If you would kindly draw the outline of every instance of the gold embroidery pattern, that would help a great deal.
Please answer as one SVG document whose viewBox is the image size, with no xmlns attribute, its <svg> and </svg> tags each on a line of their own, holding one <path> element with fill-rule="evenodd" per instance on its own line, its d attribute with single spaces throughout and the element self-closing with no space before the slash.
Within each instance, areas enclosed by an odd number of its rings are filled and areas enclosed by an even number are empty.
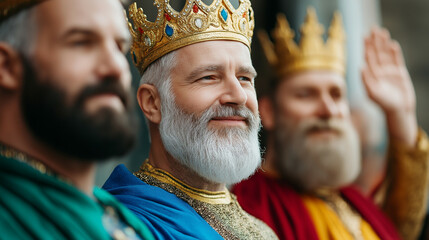
<svg viewBox="0 0 429 240">
<path fill-rule="evenodd" d="M 419 128 L 417 143 L 415 147 L 410 149 L 396 142 L 392 141 L 389 147 L 389 160 L 386 179 L 387 190 L 383 206 L 383 209 L 394 224 L 403 239 L 417 239 L 421 229 L 426 212 L 427 206 L 429 179 L 429 141 L 425 132 Z"/>
<path fill-rule="evenodd" d="M 230 199 L 229 203 L 212 203 L 212 198 L 205 198 L 206 194 L 202 195 L 199 193 L 206 191 L 200 190 L 188 196 L 190 189 L 194 190 L 196 189 L 186 185 L 185 183 L 177 184 L 178 179 L 165 181 L 165 177 L 170 178 L 172 176 L 166 172 L 161 170 L 163 176 L 161 179 L 158 174 L 151 173 L 152 166 L 146 162 L 143 167 L 137 172 L 134 175 L 146 183 L 153 186 L 159 187 L 177 196 L 186 202 L 200 215 L 207 221 L 209 225 L 221 235 L 224 239 L 233 240 L 251 240 L 278 239 L 274 232 L 269 227 L 259 220 L 250 215 L 243 210 L 238 203 L 234 195 L 228 193 Z M 198 195 L 200 197 L 194 198 L 190 196 Z M 149 165 L 149 170 L 144 167 Z M 159 168 L 155 171 L 159 172 Z"/>
</svg>

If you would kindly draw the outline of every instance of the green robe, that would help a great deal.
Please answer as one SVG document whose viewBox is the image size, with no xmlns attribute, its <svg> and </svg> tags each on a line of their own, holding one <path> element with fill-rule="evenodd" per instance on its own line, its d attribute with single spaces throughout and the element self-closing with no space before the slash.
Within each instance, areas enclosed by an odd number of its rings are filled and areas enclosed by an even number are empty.
<svg viewBox="0 0 429 240">
<path fill-rule="evenodd" d="M 53 239 L 57 240 L 62 239 L 112 239 L 103 225 L 102 218 L 106 207 L 114 210 L 122 222 L 134 229 L 137 234 L 143 239 L 155 239 L 147 227 L 113 197 L 103 189 L 95 188 L 93 192 L 95 200 L 86 195 L 71 185 L 59 180 L 55 177 L 45 174 L 25 163 L 9 158 L 0 155 L 0 239 L 41 239 L 46 240 Z"/>
</svg>

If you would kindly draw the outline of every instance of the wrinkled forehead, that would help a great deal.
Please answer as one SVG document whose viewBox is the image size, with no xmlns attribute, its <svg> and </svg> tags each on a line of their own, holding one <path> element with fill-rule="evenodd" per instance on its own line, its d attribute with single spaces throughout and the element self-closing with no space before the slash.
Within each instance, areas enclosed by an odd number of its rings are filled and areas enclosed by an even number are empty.
<svg viewBox="0 0 429 240">
<path fill-rule="evenodd" d="M 120 0 L 47 0 L 37 5 L 36 12 L 36 17 L 39 23 L 39 31 L 45 30 L 56 31 L 66 31 L 71 28 L 80 27 L 89 28 L 100 31 L 113 31 L 123 35 L 129 35 L 122 6 Z"/>
<path fill-rule="evenodd" d="M 173 71 L 181 71 L 181 73 L 188 71 L 192 71 L 195 69 L 202 68 L 208 70 L 225 70 L 233 68 L 240 71 L 245 69 L 249 72 L 256 76 L 256 72 L 253 66 L 248 47 L 244 44 L 238 41 L 212 40 L 192 44 L 176 50 L 177 62 L 176 66 L 173 69 Z"/>
<path fill-rule="evenodd" d="M 304 86 L 321 87 L 319 88 L 326 87 L 337 87 L 342 89 L 346 89 L 346 82 L 343 76 L 335 71 L 321 70 L 305 70 L 307 71 L 302 71 L 287 75 L 280 78 L 280 85 L 286 85 L 290 87 L 293 86 L 299 87 L 300 86 Z"/>
<path fill-rule="evenodd" d="M 199 61 L 204 61 L 221 60 L 226 58 L 224 57 L 231 57 L 236 58 L 243 62 L 251 62 L 250 53 L 249 49 L 246 45 L 242 43 L 237 41 L 225 40 L 211 40 L 209 41 L 204 41 L 188 45 L 177 50 L 176 49 L 178 56 L 189 58 L 195 58 Z"/>
</svg>

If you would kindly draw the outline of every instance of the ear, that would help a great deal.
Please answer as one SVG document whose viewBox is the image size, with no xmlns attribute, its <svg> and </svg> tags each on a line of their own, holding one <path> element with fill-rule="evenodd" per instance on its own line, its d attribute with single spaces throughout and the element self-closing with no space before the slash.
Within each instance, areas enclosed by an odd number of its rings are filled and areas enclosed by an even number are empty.
<svg viewBox="0 0 429 240">
<path fill-rule="evenodd" d="M 12 91 L 17 89 L 21 85 L 22 79 L 22 65 L 20 57 L 17 51 L 16 51 L 9 45 L 5 43 L 0 43 L 0 89 Z"/>
<path fill-rule="evenodd" d="M 264 96 L 258 100 L 259 110 L 260 115 L 262 124 L 265 130 L 273 130 L 275 126 L 274 108 L 272 100 L 267 96 Z"/>
<path fill-rule="evenodd" d="M 155 86 L 148 84 L 142 84 L 139 88 L 137 94 L 137 99 L 140 107 L 143 113 L 148 120 L 153 123 L 158 124 L 160 123 L 161 119 L 161 103 L 159 93 Z"/>
</svg>

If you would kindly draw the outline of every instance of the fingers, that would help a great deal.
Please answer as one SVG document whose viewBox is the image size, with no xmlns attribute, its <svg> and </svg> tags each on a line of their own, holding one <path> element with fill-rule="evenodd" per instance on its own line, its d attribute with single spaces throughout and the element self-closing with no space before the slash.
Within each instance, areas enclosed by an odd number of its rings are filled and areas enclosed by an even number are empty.
<svg viewBox="0 0 429 240">
<path fill-rule="evenodd" d="M 374 29 L 371 35 L 373 40 L 373 45 L 375 50 L 375 54 L 377 58 L 379 64 L 382 65 L 388 62 L 388 57 L 386 53 L 385 42 L 386 44 L 386 39 L 385 33 L 381 32 L 383 31 L 379 29 Z"/>
<path fill-rule="evenodd" d="M 404 65 L 403 55 L 400 47 L 398 43 L 390 38 L 390 33 L 385 29 L 381 29 L 376 27 L 372 29 L 370 36 L 365 39 L 365 47 L 372 51 L 379 66 L 386 66 L 393 65 L 400 66 Z"/>
<path fill-rule="evenodd" d="M 391 42 L 390 37 L 390 35 L 388 31 L 384 29 L 380 29 L 376 28 L 377 29 L 373 29 L 371 36 L 372 40 L 372 44 L 374 45 L 375 53 L 376 54 L 379 65 L 384 65 L 393 64 L 393 58 L 391 54 L 390 47 Z"/>
<path fill-rule="evenodd" d="M 398 42 L 393 40 L 390 46 L 390 50 L 393 57 L 393 62 L 394 60 L 395 65 L 400 66 L 404 66 L 405 68 L 405 63 L 402 51 L 400 46 Z"/>
<path fill-rule="evenodd" d="M 366 69 L 373 78 L 375 78 L 380 75 L 381 68 L 380 63 L 380 61 L 378 59 L 376 52 L 377 52 L 376 48 L 371 39 L 367 38 L 366 40 L 365 38 L 365 58 L 367 65 L 367 69 Z"/>
</svg>

